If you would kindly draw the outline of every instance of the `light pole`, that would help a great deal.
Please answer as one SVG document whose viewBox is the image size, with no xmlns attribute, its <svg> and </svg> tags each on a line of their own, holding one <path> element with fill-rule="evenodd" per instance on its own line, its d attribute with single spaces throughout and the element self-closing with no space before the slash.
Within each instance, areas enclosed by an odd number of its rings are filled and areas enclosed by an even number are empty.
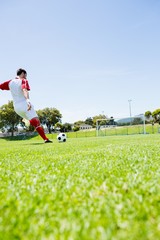
<svg viewBox="0 0 160 240">
<path fill-rule="evenodd" d="M 131 119 L 132 115 L 131 110 L 131 103 L 132 99 L 129 99 L 128 102 L 129 102 L 129 106 L 130 118 L 130 126 L 131 124 Z"/>
</svg>

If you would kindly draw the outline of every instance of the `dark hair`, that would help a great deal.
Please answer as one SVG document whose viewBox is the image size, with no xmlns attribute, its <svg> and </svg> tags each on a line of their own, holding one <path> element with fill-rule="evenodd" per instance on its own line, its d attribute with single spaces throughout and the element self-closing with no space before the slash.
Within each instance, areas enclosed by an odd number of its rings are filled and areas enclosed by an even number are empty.
<svg viewBox="0 0 160 240">
<path fill-rule="evenodd" d="M 27 74 L 26 70 L 25 70 L 21 68 L 17 70 L 17 76 L 20 76 L 22 73 Z"/>
</svg>

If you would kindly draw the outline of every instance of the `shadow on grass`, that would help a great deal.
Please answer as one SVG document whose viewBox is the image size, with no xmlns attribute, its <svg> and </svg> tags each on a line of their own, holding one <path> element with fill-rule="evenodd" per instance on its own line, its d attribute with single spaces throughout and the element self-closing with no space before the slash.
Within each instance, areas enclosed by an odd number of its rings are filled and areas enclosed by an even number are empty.
<svg viewBox="0 0 160 240">
<path fill-rule="evenodd" d="M 38 134 L 29 136 L 25 135 L 15 136 L 3 137 L 3 139 L 5 139 L 7 141 L 12 141 L 25 140 L 29 140 L 36 137 L 37 135 Z"/>
<path fill-rule="evenodd" d="M 26 144 L 25 142 L 25 145 L 47 145 L 43 142 L 39 143 L 28 143 Z"/>
</svg>

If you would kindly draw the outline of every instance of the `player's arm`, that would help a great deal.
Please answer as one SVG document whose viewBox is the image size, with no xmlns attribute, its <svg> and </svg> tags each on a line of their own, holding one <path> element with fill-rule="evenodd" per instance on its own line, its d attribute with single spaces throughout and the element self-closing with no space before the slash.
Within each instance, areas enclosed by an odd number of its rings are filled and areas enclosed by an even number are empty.
<svg viewBox="0 0 160 240">
<path fill-rule="evenodd" d="M 23 93 L 23 94 L 27 102 L 28 108 L 27 110 L 29 111 L 31 108 L 31 103 L 29 99 L 29 93 L 27 89 L 25 88 L 22 89 Z"/>
<path fill-rule="evenodd" d="M 3 90 L 11 90 L 9 88 L 9 84 L 11 80 L 9 80 L 0 84 L 0 89 Z"/>
<path fill-rule="evenodd" d="M 30 87 L 28 83 L 27 79 L 23 79 L 22 82 L 22 88 L 23 94 L 27 102 L 28 108 L 28 112 L 31 108 L 31 103 L 29 97 L 29 92 L 28 92 L 30 89 Z"/>
</svg>

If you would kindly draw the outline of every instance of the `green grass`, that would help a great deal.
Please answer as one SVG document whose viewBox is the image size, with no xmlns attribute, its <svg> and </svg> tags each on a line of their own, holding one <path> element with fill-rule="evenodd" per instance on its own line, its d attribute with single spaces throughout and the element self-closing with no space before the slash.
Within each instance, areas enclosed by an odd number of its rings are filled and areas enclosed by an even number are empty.
<svg viewBox="0 0 160 240">
<path fill-rule="evenodd" d="M 7 240 L 21 239 L 40 240 L 50 239 L 61 240 L 104 240 L 127 240 L 147 240 L 160 239 L 160 170 L 159 166 L 160 160 L 160 137 L 158 134 L 152 135 L 117 136 L 97 138 L 69 138 L 66 143 L 58 143 L 55 139 L 53 144 L 40 144 L 43 142 L 37 137 L 29 140 L 19 141 L 7 141 L 0 138 L 0 239 Z"/>
</svg>

